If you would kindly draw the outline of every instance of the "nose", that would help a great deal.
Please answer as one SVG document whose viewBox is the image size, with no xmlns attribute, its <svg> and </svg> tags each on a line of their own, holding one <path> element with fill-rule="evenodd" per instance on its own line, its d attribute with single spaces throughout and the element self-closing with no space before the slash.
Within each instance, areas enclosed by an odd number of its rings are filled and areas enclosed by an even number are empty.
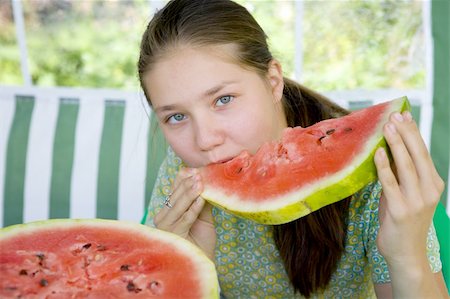
<svg viewBox="0 0 450 299">
<path fill-rule="evenodd" d="M 212 119 L 204 119 L 201 121 L 197 121 L 194 129 L 195 131 L 195 136 L 196 142 L 201 151 L 210 151 L 224 142 L 224 135 L 221 129 L 220 124 L 215 123 Z"/>
</svg>

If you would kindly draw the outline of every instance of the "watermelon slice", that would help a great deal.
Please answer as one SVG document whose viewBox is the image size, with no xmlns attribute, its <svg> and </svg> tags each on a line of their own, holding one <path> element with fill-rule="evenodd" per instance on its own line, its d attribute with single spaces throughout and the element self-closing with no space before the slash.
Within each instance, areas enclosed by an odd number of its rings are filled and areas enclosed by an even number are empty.
<svg viewBox="0 0 450 299">
<path fill-rule="evenodd" d="M 406 96 L 394 100 L 369 107 L 352 113 L 341 118 L 325 120 L 306 128 L 298 127 L 285 129 L 281 141 L 274 141 L 264 144 L 254 156 L 245 151 L 233 159 L 224 163 L 208 165 L 200 170 L 204 185 L 204 189 L 201 196 L 214 205 L 240 216 L 264 224 L 280 224 L 292 221 L 349 196 L 377 178 L 376 168 L 373 159 L 376 149 L 380 147 L 388 148 L 381 129 L 392 112 L 409 110 L 410 106 Z"/>
<path fill-rule="evenodd" d="M 36 222 L 11 226 L 0 230 L 0 298 L 157 298 L 219 298 L 217 276 L 213 262 L 204 255 L 202 251 L 186 240 L 175 235 L 142 225 L 112 220 L 79 220 L 63 219 Z"/>
</svg>

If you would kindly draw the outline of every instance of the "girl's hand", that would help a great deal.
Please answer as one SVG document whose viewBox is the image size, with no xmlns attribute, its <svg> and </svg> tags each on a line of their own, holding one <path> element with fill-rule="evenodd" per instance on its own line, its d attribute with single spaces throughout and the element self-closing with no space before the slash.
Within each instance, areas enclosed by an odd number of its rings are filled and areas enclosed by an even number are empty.
<svg viewBox="0 0 450 299">
<path fill-rule="evenodd" d="M 169 199 L 172 206 L 171 208 L 164 206 L 154 218 L 154 224 L 159 229 L 174 233 L 192 242 L 202 249 L 210 259 L 214 260 L 214 253 L 216 241 L 216 235 L 212 213 L 212 206 L 199 196 L 203 187 L 197 169 L 183 168 L 178 174 L 174 182 L 172 192 Z"/>
<path fill-rule="evenodd" d="M 376 150 L 375 163 L 377 168 L 378 176 L 383 188 L 383 193 L 380 203 L 379 209 L 380 227 L 377 240 L 377 244 L 380 252 L 386 259 L 391 275 L 394 293 L 395 289 L 394 285 L 396 279 L 401 280 L 406 284 L 401 289 L 413 291 L 415 286 L 410 284 L 414 279 L 408 283 L 408 275 L 426 275 L 431 273 L 426 254 L 426 246 L 427 234 L 430 227 L 436 206 L 444 189 L 444 182 L 438 174 L 434 166 L 429 153 L 422 139 L 419 131 L 409 112 L 391 114 L 389 122 L 384 126 L 384 134 L 391 151 L 395 165 L 392 169 L 383 149 Z M 421 296 L 419 291 L 415 296 Z M 402 284 L 397 281 L 397 286 Z"/>
</svg>

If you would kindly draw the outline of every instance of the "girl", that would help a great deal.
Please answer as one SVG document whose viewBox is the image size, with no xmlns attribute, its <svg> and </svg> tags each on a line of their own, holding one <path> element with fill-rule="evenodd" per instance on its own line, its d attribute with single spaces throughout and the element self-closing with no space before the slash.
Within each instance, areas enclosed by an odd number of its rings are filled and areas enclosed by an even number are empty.
<svg viewBox="0 0 450 299">
<path fill-rule="evenodd" d="M 342 116 L 348 112 L 318 94 L 282 76 L 281 64 L 270 54 L 264 32 L 245 8 L 231 1 L 221 0 L 196 1 L 190 0 L 173 0 L 154 16 L 143 35 L 138 66 L 141 85 L 171 148 L 161 170 L 148 213 L 147 224 L 182 236 L 200 247 L 216 264 L 223 297 L 231 298 L 355 297 L 412 298 L 445 297 L 447 293 L 442 277 L 438 243 L 431 223 L 435 207 L 445 186 L 435 169 L 417 128 L 409 113 L 393 114 L 383 130 L 394 156 L 396 171 L 390 167 L 385 151 L 379 150 L 375 158 L 379 179 L 352 196 L 285 225 L 266 226 L 235 217 L 206 203 L 200 196 L 202 185 L 196 168 L 229 160 L 245 149 L 254 154 L 265 141 L 278 139 L 286 126 L 307 126 L 324 119 Z"/>
</svg>

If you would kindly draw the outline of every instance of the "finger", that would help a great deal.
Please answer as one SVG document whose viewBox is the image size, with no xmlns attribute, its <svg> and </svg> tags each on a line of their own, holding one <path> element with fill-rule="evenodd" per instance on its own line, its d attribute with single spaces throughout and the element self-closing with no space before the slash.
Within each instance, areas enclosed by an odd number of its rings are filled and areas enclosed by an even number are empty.
<svg viewBox="0 0 450 299">
<path fill-rule="evenodd" d="M 176 234 L 187 235 L 195 221 L 197 221 L 200 214 L 205 204 L 205 202 L 201 197 L 197 197 L 193 202 L 189 208 L 183 214 L 179 219 L 175 225 L 173 230 Z"/>
<path fill-rule="evenodd" d="M 191 169 L 181 169 L 177 175 L 172 185 L 172 191 L 166 196 L 172 206 L 171 208 L 165 205 L 155 217 L 154 222 L 157 227 L 162 228 L 161 226 L 166 226 L 171 224 L 176 221 L 176 213 L 171 213 L 173 208 L 175 212 L 179 212 L 179 207 L 175 208 L 176 202 L 192 185 L 192 177 L 195 172 Z M 196 196 L 193 196 L 192 199 L 193 200 Z M 181 204 L 181 209 L 183 206 Z"/>
<path fill-rule="evenodd" d="M 181 181 L 173 192 L 171 196 L 172 202 L 172 208 L 167 208 L 164 216 L 164 220 L 160 222 L 163 225 L 168 225 L 170 226 L 178 222 L 181 217 L 185 214 L 195 200 L 200 194 L 199 187 L 199 176 L 188 176 Z"/>
<path fill-rule="evenodd" d="M 382 186 L 383 197 L 385 202 L 385 209 L 391 213 L 397 211 L 404 211 L 405 201 L 396 178 L 390 166 L 389 160 L 385 151 L 383 148 L 378 148 L 375 154 L 375 163 L 377 170 L 378 178 Z"/>
<path fill-rule="evenodd" d="M 415 166 L 407 149 L 393 121 L 396 114 L 393 114 L 390 121 L 384 126 L 384 132 L 385 138 L 388 144 L 391 151 L 397 172 L 399 184 L 404 191 L 406 196 L 409 198 L 415 196 L 418 191 L 418 178 Z"/>
<path fill-rule="evenodd" d="M 182 181 L 179 188 L 177 188 L 173 195 L 174 197 L 174 202 L 173 207 L 169 211 L 170 214 L 175 216 L 177 221 L 190 207 L 196 199 L 200 194 L 200 178 L 197 174 L 193 176 L 188 177 L 183 181 Z"/>
<path fill-rule="evenodd" d="M 416 168 L 418 176 L 423 186 L 428 188 L 431 186 L 435 186 L 437 190 L 440 190 L 442 186 L 441 182 L 442 180 L 437 171 L 424 141 L 416 124 L 412 117 L 411 113 L 408 111 L 404 111 L 401 118 L 397 116 L 394 121 L 398 127 L 398 130 L 406 144 L 407 149 L 411 156 Z"/>
<path fill-rule="evenodd" d="M 178 173 L 174 181 L 173 185 L 174 187 L 176 186 L 182 181 L 186 179 L 195 175 L 198 171 L 197 169 L 193 168 L 183 167 Z"/>
<path fill-rule="evenodd" d="M 177 188 L 182 184 L 182 182 L 191 177 L 195 174 L 196 169 L 192 168 L 190 168 L 184 167 L 186 168 L 182 168 L 178 173 L 173 183 L 172 182 L 172 187 L 170 192 L 168 196 L 172 196 Z M 171 201 L 172 205 L 175 203 L 175 199 L 177 198 L 171 198 Z"/>
</svg>

